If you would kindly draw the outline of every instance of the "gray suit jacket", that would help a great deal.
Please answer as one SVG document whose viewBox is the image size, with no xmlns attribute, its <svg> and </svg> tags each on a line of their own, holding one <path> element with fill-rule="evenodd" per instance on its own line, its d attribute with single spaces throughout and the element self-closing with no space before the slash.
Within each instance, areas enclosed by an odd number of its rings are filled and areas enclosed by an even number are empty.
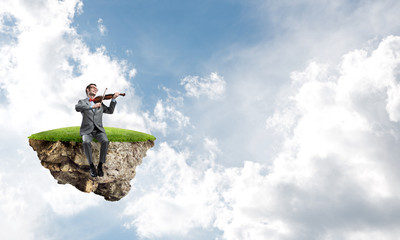
<svg viewBox="0 0 400 240">
<path fill-rule="evenodd" d="M 79 103 L 75 105 L 75 109 L 77 112 L 81 112 L 81 113 L 83 117 L 80 129 L 80 136 L 89 134 L 93 131 L 95 126 L 101 131 L 105 133 L 102 120 L 103 113 L 112 114 L 114 111 L 114 107 L 115 109 L 116 102 L 112 101 L 111 102 L 109 107 L 107 107 L 103 102 L 101 107 L 94 110 L 92 109 L 88 98 L 84 99 L 82 99 L 77 102 Z"/>
</svg>

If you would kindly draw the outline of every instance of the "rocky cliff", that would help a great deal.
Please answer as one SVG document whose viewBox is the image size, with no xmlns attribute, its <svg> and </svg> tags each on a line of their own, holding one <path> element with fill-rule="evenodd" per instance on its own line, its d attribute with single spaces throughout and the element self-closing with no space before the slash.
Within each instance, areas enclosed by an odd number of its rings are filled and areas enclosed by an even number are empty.
<svg viewBox="0 0 400 240">
<path fill-rule="evenodd" d="M 110 142 L 106 162 L 103 166 L 104 176 L 92 178 L 89 173 L 89 167 L 82 148 L 82 143 L 72 142 L 48 141 L 29 139 L 29 144 L 37 153 L 43 167 L 47 168 L 59 184 L 70 184 L 84 192 L 93 192 L 104 197 L 107 201 L 118 201 L 128 193 L 131 187 L 130 182 L 135 176 L 136 172 L 136 166 L 140 165 L 142 160 L 146 155 L 147 150 L 154 146 L 154 142 L 150 140 L 143 142 Z M 92 142 L 93 150 L 93 160 L 96 166 L 99 158 L 100 146 L 99 142 Z"/>
</svg>

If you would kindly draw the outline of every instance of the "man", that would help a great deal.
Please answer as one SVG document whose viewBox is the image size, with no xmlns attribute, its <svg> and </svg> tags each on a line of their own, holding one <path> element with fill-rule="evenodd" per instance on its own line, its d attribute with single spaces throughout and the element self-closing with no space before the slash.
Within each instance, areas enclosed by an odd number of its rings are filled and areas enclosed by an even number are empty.
<svg viewBox="0 0 400 240">
<path fill-rule="evenodd" d="M 79 100 L 75 107 L 76 111 L 81 113 L 83 117 L 80 129 L 80 135 L 82 136 L 83 144 L 83 149 L 86 157 L 90 166 L 90 175 L 93 177 L 100 176 L 100 177 L 104 175 L 102 168 L 102 166 L 105 162 L 109 143 L 107 136 L 103 127 L 102 118 L 103 113 L 112 114 L 116 105 L 116 101 L 115 99 L 119 96 L 118 92 L 113 95 L 110 105 L 108 107 L 102 103 L 94 103 L 94 98 L 98 90 L 96 84 L 91 83 L 87 86 L 85 91 L 87 96 L 87 98 Z M 97 139 L 97 141 L 101 143 L 100 156 L 99 165 L 98 163 L 97 172 L 93 163 L 92 156 L 92 146 L 91 144 L 93 137 Z"/>
</svg>

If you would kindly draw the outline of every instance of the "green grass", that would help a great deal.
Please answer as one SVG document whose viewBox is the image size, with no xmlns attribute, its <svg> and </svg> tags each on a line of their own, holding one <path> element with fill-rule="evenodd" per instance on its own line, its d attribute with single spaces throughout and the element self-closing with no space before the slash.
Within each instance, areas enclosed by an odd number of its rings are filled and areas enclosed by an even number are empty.
<svg viewBox="0 0 400 240">
<path fill-rule="evenodd" d="M 69 127 L 50 130 L 37 133 L 33 134 L 27 138 L 31 139 L 51 141 L 76 142 L 82 142 L 82 138 L 79 133 L 80 127 L 76 126 L 74 127 Z M 110 142 L 141 142 L 149 140 L 153 141 L 157 138 L 149 134 L 144 133 L 131 130 L 118 128 L 108 127 L 104 127 L 108 138 Z"/>
</svg>

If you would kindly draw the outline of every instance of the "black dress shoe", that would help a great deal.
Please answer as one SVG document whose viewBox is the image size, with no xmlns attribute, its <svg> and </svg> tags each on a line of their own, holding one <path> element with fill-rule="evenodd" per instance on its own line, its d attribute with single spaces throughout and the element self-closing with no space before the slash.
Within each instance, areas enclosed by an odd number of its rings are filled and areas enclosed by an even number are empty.
<svg viewBox="0 0 400 240">
<path fill-rule="evenodd" d="M 95 166 L 92 164 L 90 166 L 90 176 L 93 177 L 97 177 L 97 174 Z"/>
<path fill-rule="evenodd" d="M 98 166 L 98 176 L 103 177 L 104 175 L 102 168 L 102 163 L 100 162 Z"/>
</svg>

